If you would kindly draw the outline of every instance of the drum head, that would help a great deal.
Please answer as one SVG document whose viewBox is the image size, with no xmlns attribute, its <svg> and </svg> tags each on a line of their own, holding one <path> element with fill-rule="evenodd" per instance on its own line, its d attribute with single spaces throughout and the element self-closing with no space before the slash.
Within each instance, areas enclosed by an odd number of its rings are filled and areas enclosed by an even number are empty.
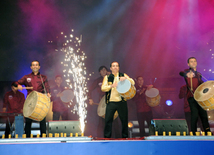
<svg viewBox="0 0 214 155">
<path fill-rule="evenodd" d="M 196 91 L 194 93 L 194 97 L 196 101 L 204 101 L 210 99 L 214 94 L 214 81 L 208 81 L 203 83 L 198 87 L 197 87 Z"/>
<path fill-rule="evenodd" d="M 99 116 L 103 118 L 105 118 L 106 108 L 105 95 L 104 95 L 99 103 L 97 110 L 98 117 Z M 114 121 L 118 116 L 118 112 L 116 111 L 114 115 L 114 119 L 113 117 Z"/>
<path fill-rule="evenodd" d="M 150 90 L 146 90 L 145 95 L 150 98 L 156 97 L 159 93 L 159 90 L 155 88 L 151 88 Z"/>
<path fill-rule="evenodd" d="M 23 111 L 23 115 L 26 117 L 29 117 L 31 115 L 35 108 L 37 104 L 37 93 L 36 91 L 32 91 L 27 97 L 24 103 Z"/>
<path fill-rule="evenodd" d="M 74 94 L 72 90 L 64 90 L 61 94 L 60 98 L 62 101 L 63 102 L 67 103 L 71 101 L 74 97 Z"/>
<path fill-rule="evenodd" d="M 126 79 L 127 80 L 121 81 L 119 81 L 117 87 L 118 88 L 116 88 L 119 93 L 125 93 L 129 90 L 131 86 L 131 82 L 130 81 Z"/>
<path fill-rule="evenodd" d="M 97 112 L 98 116 L 103 117 L 105 116 L 106 109 L 105 96 L 106 95 L 104 95 L 99 103 L 97 110 Z"/>
</svg>

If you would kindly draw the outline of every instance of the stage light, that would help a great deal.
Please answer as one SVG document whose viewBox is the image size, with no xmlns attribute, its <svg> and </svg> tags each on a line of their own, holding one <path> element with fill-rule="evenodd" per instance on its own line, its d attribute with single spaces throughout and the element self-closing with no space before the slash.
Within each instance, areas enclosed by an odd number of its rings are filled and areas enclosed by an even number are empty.
<svg viewBox="0 0 214 155">
<path fill-rule="evenodd" d="M 128 122 L 128 127 L 131 128 L 133 127 L 133 123 L 132 122 Z"/>
<path fill-rule="evenodd" d="M 170 106 L 174 103 L 170 100 L 166 100 L 166 105 L 168 106 Z"/>
</svg>

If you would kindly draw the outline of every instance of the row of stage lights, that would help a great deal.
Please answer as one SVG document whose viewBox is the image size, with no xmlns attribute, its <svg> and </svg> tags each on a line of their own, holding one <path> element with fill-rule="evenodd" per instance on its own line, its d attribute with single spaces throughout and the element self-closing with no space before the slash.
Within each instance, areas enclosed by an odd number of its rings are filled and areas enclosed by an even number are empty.
<svg viewBox="0 0 214 155">
<path fill-rule="evenodd" d="M 205 136 L 205 132 L 195 132 L 196 136 Z M 176 132 L 176 136 L 181 136 L 181 132 Z M 212 132 L 207 132 L 207 136 L 212 136 Z M 155 136 L 160 136 L 158 132 L 159 131 L 155 131 Z M 166 132 L 164 131 L 161 136 L 166 136 Z M 183 136 L 187 136 L 187 133 L 185 132 L 183 132 Z M 168 132 L 168 136 L 172 136 L 171 132 Z M 193 136 L 193 132 L 190 132 L 189 135 L 192 136 Z"/>
<path fill-rule="evenodd" d="M 52 138 L 53 136 L 56 137 L 67 137 L 67 133 L 56 133 L 52 134 L 54 133 L 50 133 L 49 132 L 48 137 Z M 166 135 L 166 134 L 165 130 L 161 135 L 158 134 L 158 131 L 155 131 L 155 136 L 167 136 L 172 136 L 171 132 L 168 132 L 168 135 Z M 196 136 L 205 136 L 205 132 L 196 132 L 196 134 L 195 132 Z M 176 136 L 181 136 L 181 132 L 176 132 Z M 207 132 L 207 136 L 212 136 L 212 132 Z M 182 132 L 182 136 L 187 136 L 187 133 L 186 132 Z M 46 138 L 47 136 L 47 135 L 43 133 L 42 136 L 42 138 Z M 71 132 L 69 137 L 74 137 L 73 132 L 72 134 Z M 79 134 L 77 133 L 75 133 L 75 137 L 79 137 Z M 23 133 L 22 138 L 26 138 L 26 134 L 24 134 Z M 193 132 L 190 132 L 189 135 L 192 136 L 193 136 Z M 3 133 L 2 138 L 3 139 L 5 139 L 5 135 Z M 40 138 L 40 134 L 36 134 L 38 135 L 35 137 Z M 81 133 L 81 137 L 84 137 L 84 133 Z M 15 138 L 19 138 L 17 133 L 15 136 Z M 11 134 L 9 134 L 8 138 L 11 139 Z M 33 138 L 33 134 L 32 135 L 31 133 L 30 138 Z"/>
<path fill-rule="evenodd" d="M 49 132 L 48 137 L 54 137 L 52 136 L 57 137 L 67 137 L 67 133 L 56 133 L 52 134 L 54 133 L 50 133 Z M 73 133 L 70 133 L 69 137 L 79 137 L 84 137 L 84 133 L 80 133 L 82 134 L 79 136 L 79 134 L 77 133 L 75 133 L 75 136 L 74 135 Z M 46 138 L 47 136 L 44 132 L 42 135 L 42 138 Z M 9 134 L 8 137 L 10 140 L 12 138 L 11 134 Z M 22 138 L 26 138 L 26 134 L 24 134 L 23 133 Z M 16 133 L 15 138 L 19 138 L 19 135 L 17 134 Z M 5 135 L 3 133 L 2 138 L 3 139 L 5 139 Z M 40 138 L 40 134 L 37 134 L 36 137 L 39 138 Z M 33 138 L 33 134 L 32 135 L 31 133 L 30 138 Z"/>
</svg>

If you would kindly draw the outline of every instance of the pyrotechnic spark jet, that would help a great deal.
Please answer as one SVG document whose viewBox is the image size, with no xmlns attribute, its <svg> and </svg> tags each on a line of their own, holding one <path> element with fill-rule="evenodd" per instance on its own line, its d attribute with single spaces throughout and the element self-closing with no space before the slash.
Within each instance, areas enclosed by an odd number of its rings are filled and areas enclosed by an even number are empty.
<svg viewBox="0 0 214 155">
<path fill-rule="evenodd" d="M 76 104 L 71 112 L 75 113 L 76 111 L 79 116 L 80 124 L 80 126 L 82 133 L 84 133 L 85 125 L 86 121 L 85 120 L 87 116 L 87 109 L 86 111 L 87 106 L 86 102 L 87 98 L 87 94 L 86 93 L 88 92 L 87 85 L 87 80 L 86 76 L 87 76 L 86 68 L 84 65 L 84 60 L 87 58 L 84 52 L 80 52 L 80 48 L 82 40 L 82 36 L 80 36 L 80 39 L 72 34 L 68 34 L 70 35 L 65 35 L 64 38 L 67 38 L 67 36 L 70 36 L 71 40 L 65 40 L 65 42 L 61 50 L 64 54 L 65 55 L 64 60 L 65 61 L 60 63 L 64 66 L 63 69 L 64 77 L 66 78 L 66 82 L 69 88 L 73 89 L 74 90 L 74 94 L 76 98 Z M 62 33 L 61 31 L 61 35 L 64 35 L 63 31 Z M 73 40 L 71 39 L 76 38 Z"/>
</svg>

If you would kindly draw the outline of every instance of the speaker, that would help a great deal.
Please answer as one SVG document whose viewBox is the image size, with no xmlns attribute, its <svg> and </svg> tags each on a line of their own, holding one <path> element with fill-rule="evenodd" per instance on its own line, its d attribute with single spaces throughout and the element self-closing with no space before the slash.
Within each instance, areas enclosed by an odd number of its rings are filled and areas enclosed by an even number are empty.
<svg viewBox="0 0 214 155">
<path fill-rule="evenodd" d="M 79 137 L 81 135 L 80 122 L 78 121 L 48 121 L 48 129 L 47 133 L 49 134 L 50 133 L 66 133 L 68 137 L 71 134 L 69 133 L 73 133 L 74 136 L 76 132 L 77 134 L 78 132 Z"/>
<path fill-rule="evenodd" d="M 152 121 L 151 119 L 151 124 L 149 128 L 149 135 L 155 135 L 155 132 L 158 131 L 158 135 L 163 135 L 164 130 L 166 133 L 167 136 L 169 131 L 170 133 L 171 131 L 171 135 L 176 135 L 176 132 L 180 132 L 180 135 L 183 135 L 183 132 L 187 132 L 185 133 L 188 134 L 188 128 L 187 123 L 185 119 L 153 119 Z"/>
</svg>

